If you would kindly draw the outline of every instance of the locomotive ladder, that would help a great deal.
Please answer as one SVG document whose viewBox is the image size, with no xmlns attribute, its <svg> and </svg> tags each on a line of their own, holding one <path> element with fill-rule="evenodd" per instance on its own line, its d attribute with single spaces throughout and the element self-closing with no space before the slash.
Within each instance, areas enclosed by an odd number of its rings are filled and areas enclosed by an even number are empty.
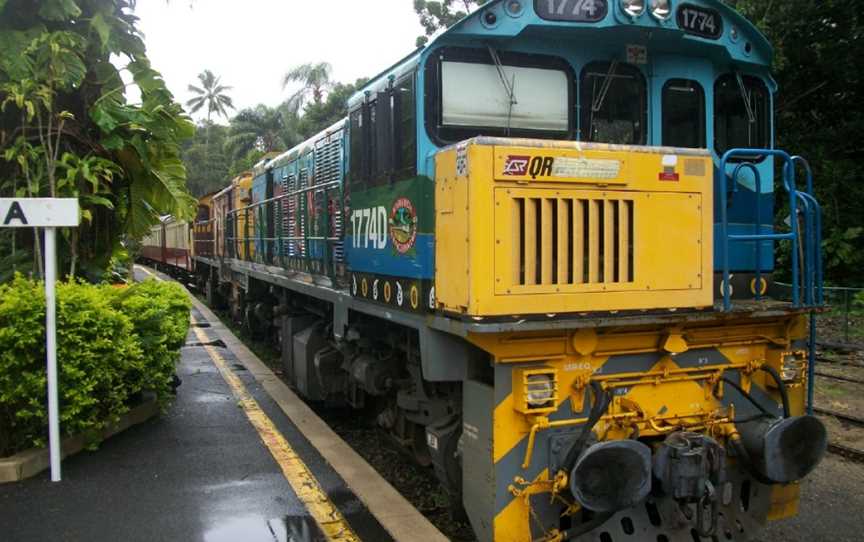
<svg viewBox="0 0 864 542">
<path fill-rule="evenodd" d="M 822 235 L 822 210 L 815 196 L 812 169 L 807 161 L 801 156 L 792 156 L 781 150 L 749 149 L 732 149 L 722 157 L 719 172 L 721 266 L 723 274 L 722 290 L 723 296 L 723 310 L 727 312 L 732 309 L 731 292 L 731 272 L 729 258 L 729 247 L 732 242 L 751 242 L 755 243 L 756 269 L 756 279 L 754 291 L 757 301 L 762 297 L 762 279 L 761 258 L 762 244 L 767 241 L 790 241 L 792 245 L 792 304 L 794 308 L 811 308 L 808 374 L 808 413 L 813 412 L 816 351 L 816 330 L 815 309 L 824 305 L 823 274 L 823 263 L 821 251 Z M 751 157 L 755 155 L 776 157 L 783 161 L 783 183 L 789 198 L 791 232 L 785 233 L 761 234 L 762 220 L 760 204 L 757 196 L 755 233 L 748 235 L 730 235 L 729 230 L 727 205 L 730 192 L 728 188 L 727 166 L 731 159 Z M 732 193 L 737 192 L 738 178 L 742 171 L 749 170 L 754 174 L 756 195 L 761 194 L 762 179 L 758 169 L 752 162 L 742 162 L 735 167 L 731 176 Z M 796 179 L 799 165 L 806 173 L 806 190 L 798 190 Z"/>
</svg>

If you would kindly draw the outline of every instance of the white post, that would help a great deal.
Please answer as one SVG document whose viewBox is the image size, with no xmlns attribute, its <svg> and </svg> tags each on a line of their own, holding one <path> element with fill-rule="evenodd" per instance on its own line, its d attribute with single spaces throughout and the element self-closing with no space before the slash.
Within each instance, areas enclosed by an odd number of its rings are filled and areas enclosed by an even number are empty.
<svg viewBox="0 0 864 542">
<path fill-rule="evenodd" d="M 56 327 L 56 298 L 55 294 L 56 276 L 56 228 L 48 226 L 45 230 L 45 282 L 46 304 L 46 334 L 49 434 L 51 482 L 61 482 L 61 463 L 59 417 Z"/>
<path fill-rule="evenodd" d="M 80 220 L 78 200 L 73 198 L 0 198 L 0 228 L 36 228 L 36 235 L 40 235 L 38 228 L 45 227 L 45 283 L 46 305 L 46 341 L 50 463 L 52 483 L 61 481 L 61 449 L 59 420 L 56 321 L 56 300 L 55 291 L 57 276 L 56 237 L 56 227 L 78 227 Z"/>
</svg>

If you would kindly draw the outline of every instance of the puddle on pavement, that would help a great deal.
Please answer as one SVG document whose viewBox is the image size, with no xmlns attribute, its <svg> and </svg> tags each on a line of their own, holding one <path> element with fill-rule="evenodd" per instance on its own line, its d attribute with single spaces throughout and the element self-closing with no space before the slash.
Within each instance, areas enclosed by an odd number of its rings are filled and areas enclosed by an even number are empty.
<svg viewBox="0 0 864 542">
<path fill-rule="evenodd" d="M 226 349 L 227 345 L 220 339 L 218 340 L 203 342 L 197 341 L 187 342 L 184 347 L 201 347 L 208 346 Z"/>
<path fill-rule="evenodd" d="M 324 538 L 310 517 L 302 516 L 288 516 L 281 518 L 267 520 L 261 517 L 249 516 L 230 519 L 204 533 L 204 542 L 324 542 Z"/>
<path fill-rule="evenodd" d="M 289 516 L 282 518 L 268 521 L 268 526 L 273 534 L 274 538 L 277 542 L 317 542 L 325 540 L 311 518 L 302 516 Z"/>
</svg>

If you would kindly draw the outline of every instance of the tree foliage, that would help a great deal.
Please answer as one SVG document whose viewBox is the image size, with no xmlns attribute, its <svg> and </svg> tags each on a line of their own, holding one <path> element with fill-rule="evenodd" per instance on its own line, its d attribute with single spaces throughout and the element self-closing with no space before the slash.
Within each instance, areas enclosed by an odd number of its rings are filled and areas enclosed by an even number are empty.
<svg viewBox="0 0 864 542">
<path fill-rule="evenodd" d="M 270 152 L 284 150 L 297 143 L 301 140 L 300 136 L 295 130 L 297 117 L 290 112 L 286 107 L 272 108 L 260 103 L 257 107 L 241 110 L 231 121 L 224 147 L 232 160 L 237 160 L 246 156 L 250 151 L 255 150 L 263 152 Z"/>
<path fill-rule="evenodd" d="M 228 127 L 202 120 L 194 138 L 184 143 L 182 157 L 187 169 L 187 185 L 189 190 L 196 198 L 220 189 L 226 184 L 225 180 L 232 162 L 227 154 L 223 150 L 228 131 Z"/>
<path fill-rule="evenodd" d="M 424 47 L 431 37 L 455 24 L 469 13 L 478 7 L 486 4 L 489 0 L 444 0 L 438 1 L 414 0 L 414 8 L 424 29 L 425 35 L 417 38 L 416 47 Z"/>
<path fill-rule="evenodd" d="M 326 62 L 302 64 L 291 69 L 283 76 L 283 89 L 293 83 L 300 83 L 301 87 L 284 103 L 292 112 L 297 113 L 302 107 L 310 102 L 318 105 L 322 103 L 326 94 L 334 84 L 331 80 L 332 66 Z"/>
<path fill-rule="evenodd" d="M 293 96 L 278 106 L 272 107 L 263 104 L 241 110 L 224 126 L 203 122 L 195 138 L 184 146 L 183 157 L 189 173 L 189 187 L 193 194 L 200 196 L 226 187 L 231 178 L 251 168 L 267 153 L 284 151 L 311 137 L 347 116 L 347 101 L 367 80 L 361 79 L 352 84 L 345 84 L 331 81 L 319 87 L 313 85 L 304 86 L 309 93 L 309 99 L 299 111 L 296 100 Z M 306 66 L 321 66 L 322 62 Z M 203 135 L 209 133 L 209 139 Z M 314 88 L 319 88 L 320 94 Z"/>
<path fill-rule="evenodd" d="M 186 173 L 181 157 L 181 141 L 194 135 L 194 126 L 167 89 L 161 76 L 151 65 L 133 13 L 134 0 L 0 0 L 0 166 L 0 194 L 20 196 L 80 197 L 82 226 L 66 233 L 62 257 L 69 274 L 101 275 L 124 236 L 141 237 L 163 214 L 192 217 L 195 202 L 185 189 Z M 10 239 L 13 252 L 34 252 L 37 265 L 40 251 L 38 238 L 32 241 L 17 235 Z M 124 71 L 140 91 L 141 103 L 129 103 L 120 71 Z"/>
<path fill-rule="evenodd" d="M 864 56 L 864 21 L 858 3 L 844 0 L 765 2 L 761 0 L 728 0 L 729 4 L 736 8 L 763 31 L 775 48 L 774 75 L 780 87 L 776 100 L 777 126 L 777 146 L 807 157 L 813 167 L 817 196 L 825 211 L 823 247 L 829 279 L 835 283 L 853 286 L 864 285 L 864 178 L 861 167 L 864 151 L 860 141 L 861 128 L 864 124 L 864 86 L 858 60 Z"/>
</svg>

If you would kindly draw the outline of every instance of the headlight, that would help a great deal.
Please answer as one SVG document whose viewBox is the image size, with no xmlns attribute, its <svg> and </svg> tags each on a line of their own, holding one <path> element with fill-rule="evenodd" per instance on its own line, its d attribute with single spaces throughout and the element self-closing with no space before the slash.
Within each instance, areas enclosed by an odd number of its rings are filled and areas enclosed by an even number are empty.
<svg viewBox="0 0 864 542">
<path fill-rule="evenodd" d="M 784 352 L 781 357 L 781 368 L 780 373 L 783 383 L 789 385 L 802 383 L 805 379 L 808 368 L 808 353 L 805 351 L 796 351 L 792 352 Z"/>
<path fill-rule="evenodd" d="M 652 0 L 651 5 L 651 14 L 659 20 L 667 20 L 671 13 L 671 0 Z"/>
<path fill-rule="evenodd" d="M 520 0 L 509 0 L 506 4 L 506 12 L 513 17 L 517 17 L 522 14 L 523 10 L 522 4 Z"/>
<path fill-rule="evenodd" d="M 557 409 L 558 395 L 559 390 L 557 370 L 551 367 L 535 367 L 515 367 L 512 372 L 513 382 L 513 406 L 515 410 L 526 415 L 539 415 L 553 412 Z"/>
<path fill-rule="evenodd" d="M 542 408 L 555 399 L 555 383 L 553 375 L 549 374 L 536 374 L 528 376 L 526 384 L 526 401 L 529 407 L 534 408 Z"/>
<path fill-rule="evenodd" d="M 621 0 L 621 5 L 624 12 L 628 15 L 632 17 L 637 17 L 643 14 L 645 10 L 645 0 Z"/>
</svg>

